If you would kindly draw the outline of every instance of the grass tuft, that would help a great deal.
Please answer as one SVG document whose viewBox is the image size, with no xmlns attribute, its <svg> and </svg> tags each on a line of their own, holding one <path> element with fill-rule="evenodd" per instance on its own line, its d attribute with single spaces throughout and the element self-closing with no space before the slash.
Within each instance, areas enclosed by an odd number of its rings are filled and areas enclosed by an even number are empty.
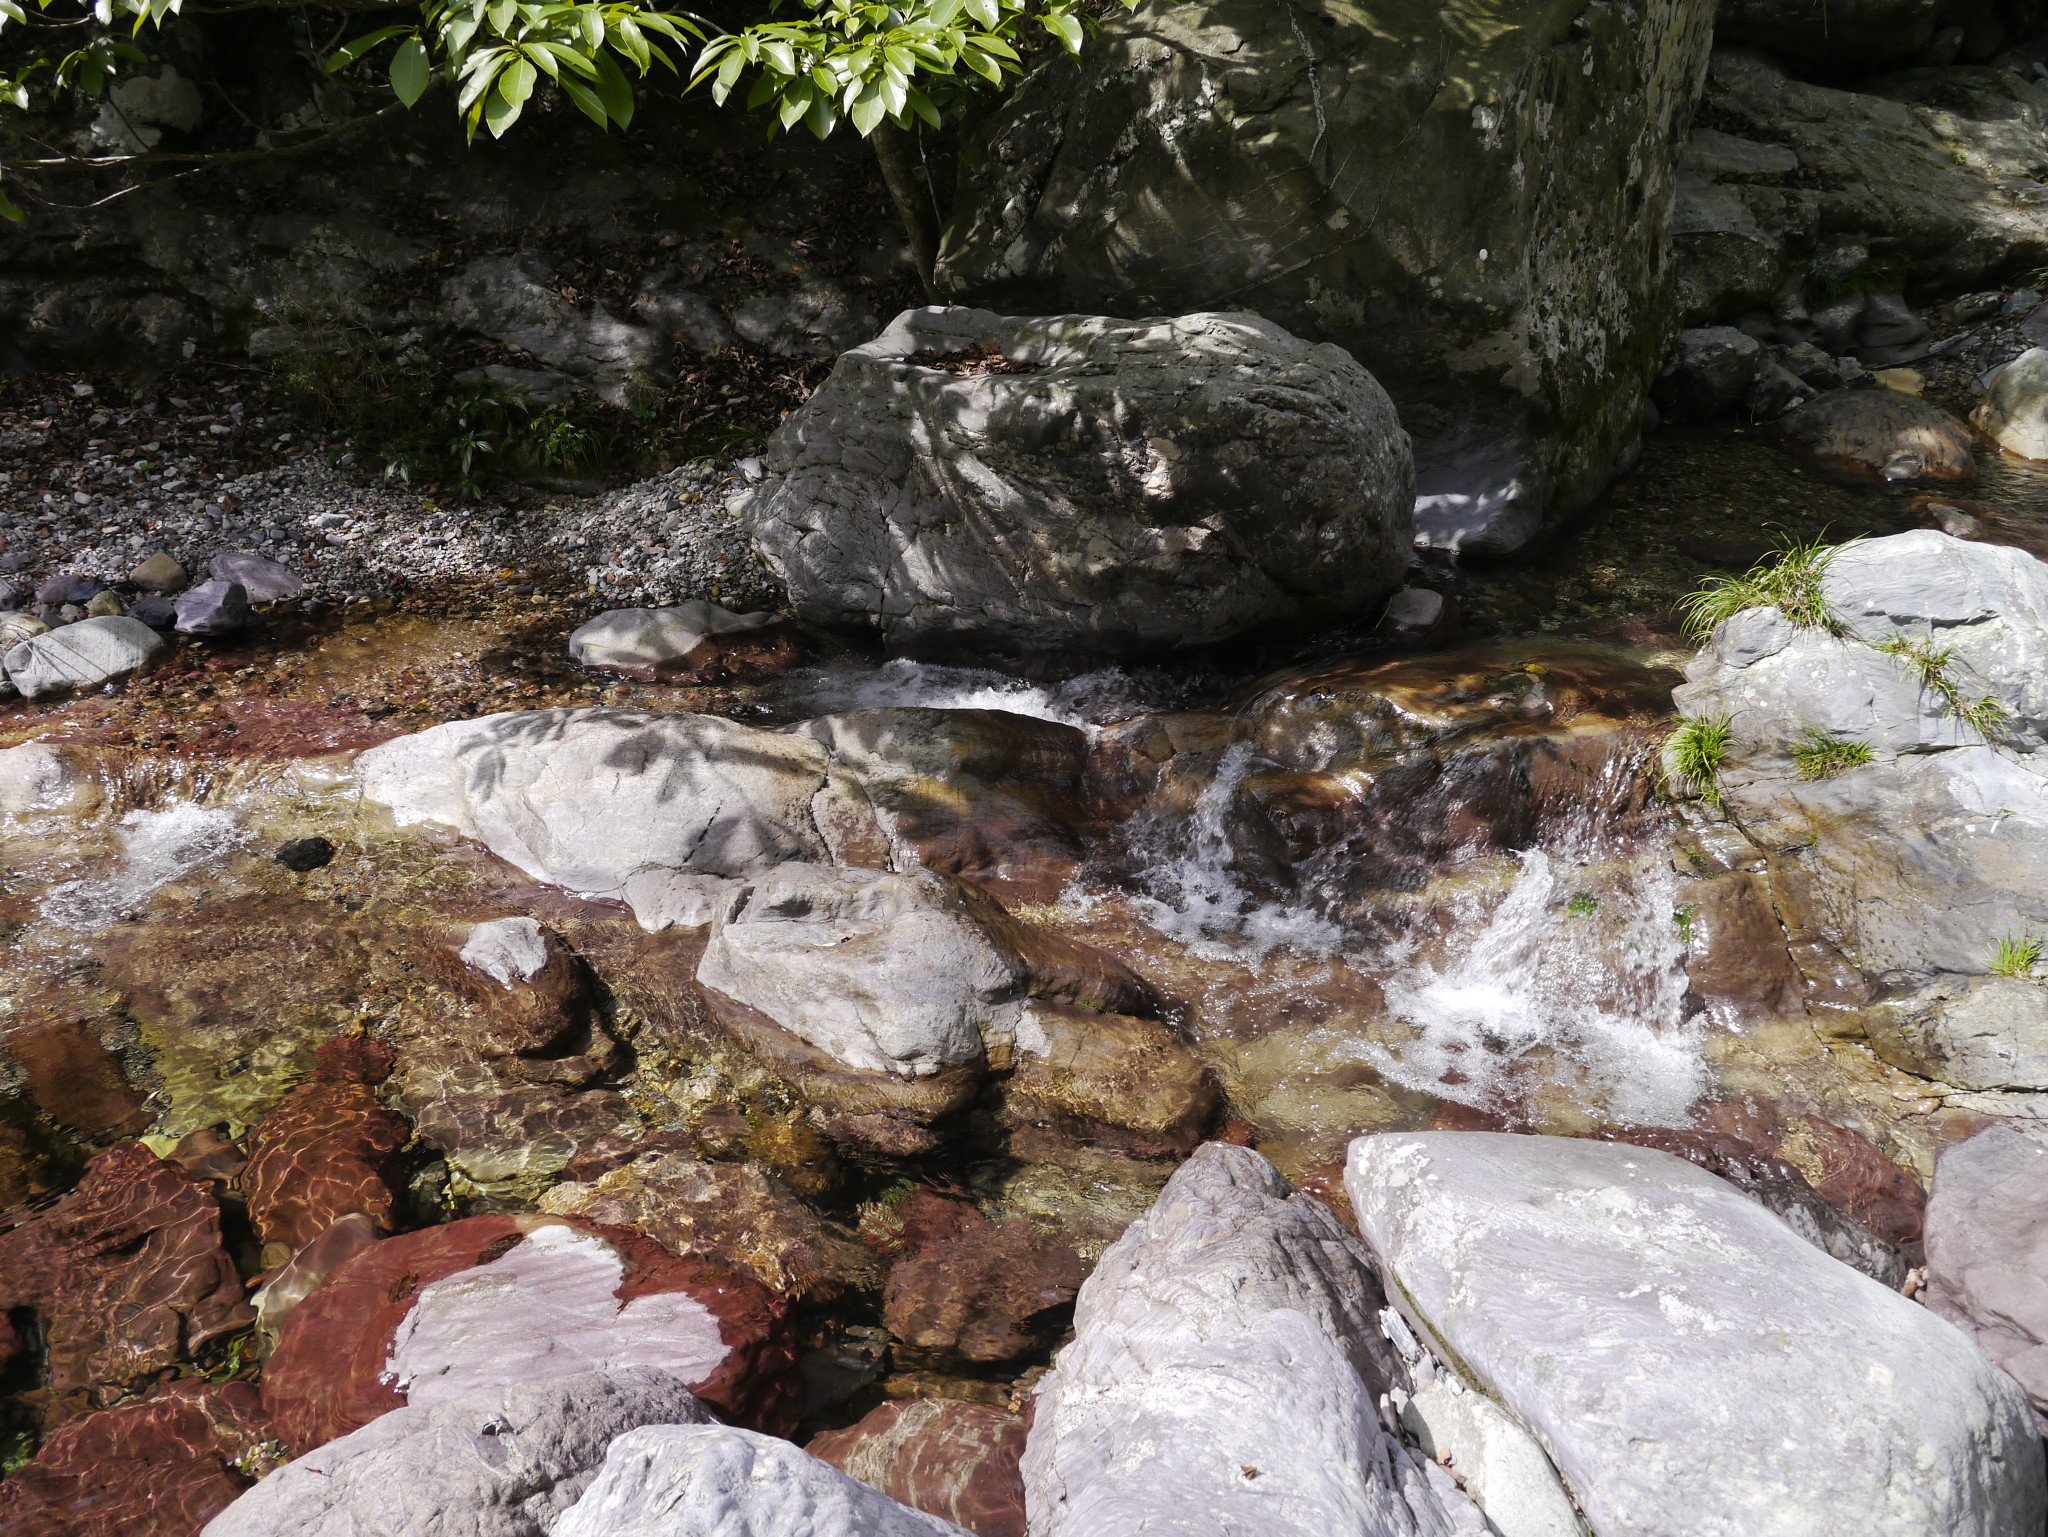
<svg viewBox="0 0 2048 1537">
<path fill-rule="evenodd" d="M 1873 761 L 1872 748 L 1864 741 L 1844 738 L 1818 729 L 1810 729 L 1802 740 L 1793 744 L 1790 750 L 1801 780 L 1823 780 L 1852 768 L 1867 765 Z"/>
<path fill-rule="evenodd" d="M 1733 742 L 1731 718 L 1725 715 L 1683 716 L 1664 741 L 1661 760 L 1665 784 L 1681 795 L 1694 795 L 1719 810 L 1722 804 L 1719 775 Z"/>
<path fill-rule="evenodd" d="M 1891 637 L 1880 644 L 1878 649 L 1901 660 L 1923 688 L 1937 694 L 1950 714 L 1988 738 L 1994 727 L 2010 718 L 2007 710 L 1997 699 L 1989 695 L 1970 698 L 1951 669 L 1955 654 L 1953 647 L 1936 647 L 1930 639 L 1900 635 Z"/>
<path fill-rule="evenodd" d="M 2004 936 L 1995 941 L 1988 960 L 1989 970 L 1993 976 L 2022 978 L 2032 976 L 2041 958 L 2047 941 L 2023 928 L 2017 935 Z"/>
<path fill-rule="evenodd" d="M 1840 627 L 1822 589 L 1822 579 L 1833 557 L 1857 541 L 1831 546 L 1819 538 L 1803 541 L 1793 537 L 1782 537 L 1773 556 L 1742 575 L 1712 576 L 1679 603 L 1686 633 L 1696 643 L 1703 643 L 1719 623 L 1749 609 L 1777 607 L 1794 625 L 1837 633 Z"/>
</svg>

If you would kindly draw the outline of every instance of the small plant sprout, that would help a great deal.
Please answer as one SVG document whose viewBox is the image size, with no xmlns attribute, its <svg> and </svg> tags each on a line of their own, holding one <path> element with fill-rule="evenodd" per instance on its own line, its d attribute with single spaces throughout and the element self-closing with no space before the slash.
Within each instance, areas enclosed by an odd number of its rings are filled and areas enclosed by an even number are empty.
<svg viewBox="0 0 2048 1537">
<path fill-rule="evenodd" d="M 1824 780 L 1849 769 L 1866 765 L 1874 760 L 1869 743 L 1813 728 L 1789 748 L 1801 780 Z"/>
<path fill-rule="evenodd" d="M 1822 578 L 1834 557 L 1857 541 L 1831 547 L 1819 538 L 1805 541 L 1782 536 L 1772 556 L 1741 575 L 1711 577 L 1679 603 L 1687 635 L 1697 643 L 1704 641 L 1721 622 L 1749 609 L 1776 607 L 1796 626 L 1838 633 L 1840 626 L 1822 588 Z"/>
<path fill-rule="evenodd" d="M 1697 904 L 1686 904 L 1674 908 L 1672 916 L 1677 930 L 1680 944 L 1689 948 L 1693 940 L 1697 910 Z"/>
<path fill-rule="evenodd" d="M 1661 763 L 1665 785 L 1679 794 L 1696 796 L 1718 810 L 1722 803 L 1718 776 L 1734 739 L 1729 715 L 1683 716 L 1663 743 Z"/>
<path fill-rule="evenodd" d="M 1589 917 L 1597 913 L 1600 904 L 1597 898 L 1587 892 L 1579 892 L 1571 895 L 1566 904 L 1566 914 L 1575 917 Z"/>
<path fill-rule="evenodd" d="M 1954 647 L 1936 647 L 1931 639 L 1898 635 L 1881 642 L 1878 649 L 1901 660 L 1923 688 L 1938 695 L 1948 713 L 1987 738 L 1992 729 L 2009 718 L 2007 710 L 1994 696 L 1984 695 L 1972 698 L 1964 689 L 1954 670 L 1955 656 Z"/>
<path fill-rule="evenodd" d="M 2023 928 L 2018 934 L 2003 936 L 1995 941 L 1988 959 L 1989 972 L 1994 976 L 2022 978 L 2032 976 L 2048 943 L 2043 937 Z"/>
</svg>

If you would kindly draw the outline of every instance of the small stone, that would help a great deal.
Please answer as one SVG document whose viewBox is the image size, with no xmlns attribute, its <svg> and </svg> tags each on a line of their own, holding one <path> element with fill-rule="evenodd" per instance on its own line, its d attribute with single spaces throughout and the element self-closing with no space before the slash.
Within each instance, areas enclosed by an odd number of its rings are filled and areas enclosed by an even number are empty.
<svg viewBox="0 0 2048 1537">
<path fill-rule="evenodd" d="M 227 551 L 214 556 L 208 566 L 208 575 L 217 580 L 240 584 L 245 590 L 248 601 L 254 603 L 270 603 L 300 595 L 305 590 L 302 579 L 278 562 L 250 552 Z"/>
<path fill-rule="evenodd" d="M 21 608 L 24 596 L 22 590 L 12 583 L 0 581 L 0 612 L 10 612 L 17 611 Z"/>
<path fill-rule="evenodd" d="M 94 578 L 67 573 L 49 578 L 36 589 L 35 597 L 38 603 L 53 605 L 80 604 L 87 602 L 102 590 L 102 584 Z"/>
<path fill-rule="evenodd" d="M 169 630 L 174 627 L 177 615 L 175 602 L 172 598 L 159 594 L 149 594 L 137 600 L 128 610 L 128 616 L 157 630 Z"/>
<path fill-rule="evenodd" d="M 84 606 L 84 617 L 116 617 L 122 615 L 126 610 L 119 597 L 110 590 L 103 591 L 95 596 Z"/>
<path fill-rule="evenodd" d="M 178 591 L 187 585 L 188 577 L 184 568 L 168 553 L 160 551 L 147 557 L 132 570 L 129 576 L 130 583 L 150 593 L 170 593 Z"/>
<path fill-rule="evenodd" d="M 289 841 L 280 846 L 276 855 L 278 862 L 294 872 L 303 873 L 323 868 L 333 860 L 336 851 L 332 842 L 324 837 L 316 835 Z"/>
<path fill-rule="evenodd" d="M 183 633 L 201 635 L 225 634 L 246 627 L 253 619 L 248 593 L 239 581 L 214 579 L 200 584 L 175 599 L 176 629 Z"/>
<path fill-rule="evenodd" d="M 1872 370 L 1870 377 L 1879 387 L 1917 398 L 1923 393 L 1926 381 L 1923 375 L 1909 367 L 1892 367 Z"/>
<path fill-rule="evenodd" d="M 0 655 L 23 642 L 48 632 L 49 626 L 45 622 L 31 614 L 20 612 L 0 613 Z"/>
<path fill-rule="evenodd" d="M 66 603 L 59 609 L 56 623 L 64 625 L 75 624 L 86 617 L 86 610 L 79 605 L 74 603 Z"/>
</svg>

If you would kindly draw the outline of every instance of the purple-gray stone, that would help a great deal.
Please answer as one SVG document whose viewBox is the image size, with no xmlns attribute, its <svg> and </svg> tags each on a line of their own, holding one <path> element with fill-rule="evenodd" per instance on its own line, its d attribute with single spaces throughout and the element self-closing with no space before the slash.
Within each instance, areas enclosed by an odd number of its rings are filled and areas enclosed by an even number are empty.
<svg viewBox="0 0 2048 1537">
<path fill-rule="evenodd" d="M 269 603 L 300 595 L 304 590 L 304 581 L 281 563 L 250 552 L 227 551 L 214 556 L 208 566 L 208 576 L 219 581 L 237 583 L 244 587 L 249 603 Z"/>
<path fill-rule="evenodd" d="M 233 632 L 247 626 L 254 618 L 247 589 L 238 581 L 214 579 L 195 586 L 174 600 L 176 629 L 184 634 L 213 635 Z"/>
</svg>

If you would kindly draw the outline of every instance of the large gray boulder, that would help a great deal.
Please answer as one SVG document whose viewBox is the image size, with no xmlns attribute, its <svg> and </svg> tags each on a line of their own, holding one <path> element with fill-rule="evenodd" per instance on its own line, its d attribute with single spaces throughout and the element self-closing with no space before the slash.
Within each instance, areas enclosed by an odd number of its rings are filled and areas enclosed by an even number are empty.
<svg viewBox="0 0 2048 1537">
<path fill-rule="evenodd" d="M 899 1503 L 782 1440 L 725 1426 L 675 1424 L 632 1431 L 613 1442 L 597 1479 L 553 1529 L 552 1537 L 860 1537 L 969 1537 L 960 1527 Z"/>
<path fill-rule="evenodd" d="M 398 824 L 437 823 L 477 840 L 528 875 L 586 894 L 625 900 L 648 930 L 707 923 L 740 881 L 790 860 L 831 862 L 837 830 L 851 818 L 874 839 L 872 816 L 830 771 L 826 748 L 805 736 L 751 729 L 720 717 L 588 708 L 507 713 L 443 725 L 372 748 L 357 760 L 358 782 L 365 797 L 389 808 Z"/>
<path fill-rule="evenodd" d="M 1997 1126 L 1943 1150 L 1937 1161 L 1925 1223 L 1928 1287 L 1921 1297 L 1936 1313 L 1956 1324 L 2024 1387 L 2044 1432 L 2048 1432 L 2048 1133 Z"/>
<path fill-rule="evenodd" d="M 1247 1149 L 1210 1142 L 1176 1172 L 1151 1210 L 1105 1253 L 1078 1296 L 1074 1338 L 1040 1386 L 1022 1468 L 1032 1537 L 1125 1537 L 1168 1531 L 1188 1537 L 1322 1537 L 1339 1532 L 1394 1537 L 1470 1530 L 1471 1505 L 1381 1427 L 1375 1400 L 1406 1380 L 1377 1323 L 1384 1298 L 1364 1251 L 1323 1204 L 1297 1193 L 1265 1159 Z"/>
<path fill-rule="evenodd" d="M 166 644 L 150 627 L 124 615 L 84 619 L 19 642 L 0 658 L 7 680 L 25 697 L 33 699 L 97 686 L 129 677 L 150 665 Z"/>
<path fill-rule="evenodd" d="M 1849 1511 L 1856 1531 L 1878 1537 L 2032 1535 L 2048 1514 L 2041 1448 L 2023 1394 L 1953 1327 L 1825 1254 L 1725 1183 L 1673 1155 L 1614 1143 L 1502 1134 L 1441 1132 L 1369 1135 L 1353 1142 L 1346 1183 L 1363 1232 L 1408 1320 L 1445 1361 L 1535 1432 L 1598 1534 L 1796 1536 L 1837 1529 Z"/>
<path fill-rule="evenodd" d="M 1413 487 L 1409 445 L 1384 390 L 1341 348 L 1312 345 L 1251 314 L 1200 314 L 1141 322 L 1075 315 L 1022 319 L 972 309 L 907 310 L 876 339 L 843 355 L 824 385 L 775 432 L 763 457 L 768 474 L 746 513 L 759 551 L 786 584 L 798 616 L 826 626 L 876 628 L 892 649 L 1146 653 L 1221 641 L 1259 625 L 1371 607 L 1397 587 L 1409 557 Z M 991 347 L 1026 371 L 947 370 L 941 358 Z"/>
<path fill-rule="evenodd" d="M 2037 461 L 2048 460 L 2048 349 L 2033 347 L 2001 368 L 1972 420 L 2004 450 L 2020 457 Z"/>
<path fill-rule="evenodd" d="M 1825 293 L 1910 269 L 1915 285 L 1952 294 L 1993 285 L 2048 244 L 2048 191 L 2033 179 L 2048 124 L 2048 92 L 2005 69 L 1959 67 L 1905 70 L 1853 91 L 1808 83 L 1753 52 L 1719 48 L 1713 57 L 1704 100 L 1713 126 L 1696 127 L 1683 151 L 1671 229 L 1680 310 L 1688 325 L 1705 325 L 1754 311 L 1777 321 L 1776 340 L 1789 344 L 1821 335 Z M 1831 61 L 1860 36 L 1825 7 L 1799 0 L 1724 0 L 1722 11 L 1769 12 L 1830 34 Z M 1918 0 L 1850 0 L 1849 10 L 1912 9 Z M 1863 344 L 1861 335 L 1834 340 Z"/>
<path fill-rule="evenodd" d="M 713 1418 L 677 1378 L 656 1369 L 633 1367 L 474 1390 L 430 1407 L 400 1407 L 276 1470 L 244 1494 L 205 1527 L 202 1537 L 543 1537 L 591 1482 L 614 1439 L 641 1426 L 710 1424 Z"/>
<path fill-rule="evenodd" d="M 1024 80 L 969 142 L 941 259 L 941 280 L 966 301 L 1017 311 L 1070 309 L 1129 314 L 1242 306 L 1352 352 L 1391 393 L 1416 444 L 1418 533 L 1429 543 L 1489 554 L 1512 553 L 1587 499 L 1635 452 L 1646 394 L 1668 343 L 1668 221 L 1677 127 L 1691 112 L 1709 47 L 1712 0 L 1581 9 L 1567 22 L 1547 6 L 1515 2 L 1490 11 L 1483 27 L 1421 0 L 1312 0 L 1285 6 L 1250 0 L 1187 7 L 1152 0 L 1130 15 L 1113 11 L 1076 61 L 1058 57 Z"/>
<path fill-rule="evenodd" d="M 1686 715 L 1728 717 L 1734 738 L 1719 779 L 1731 819 L 1768 855 L 1781 913 L 1797 911 L 1830 935 L 1830 944 L 1867 977 L 1901 984 L 1937 973 L 1984 974 L 1997 936 L 2048 928 L 2048 568 L 2023 551 L 1917 531 L 1849 546 L 1833 556 L 1820 583 L 1840 633 L 1799 627 L 1775 608 L 1749 609 L 1720 624 L 1673 696 Z M 1813 779 L 1794 754 L 1818 736 L 1868 746 L 1871 762 Z M 1990 699 L 2000 714 L 1985 737 L 1911 659 L 1879 648 L 1904 643 L 1946 660 L 1938 670 L 1966 708 Z"/>
<path fill-rule="evenodd" d="M 1902 1070 L 1968 1090 L 2048 1092 L 2048 987 L 2028 976 L 1943 976 L 1882 1001 L 1864 1012 L 1865 1031 L 1878 1054 Z"/>
</svg>

